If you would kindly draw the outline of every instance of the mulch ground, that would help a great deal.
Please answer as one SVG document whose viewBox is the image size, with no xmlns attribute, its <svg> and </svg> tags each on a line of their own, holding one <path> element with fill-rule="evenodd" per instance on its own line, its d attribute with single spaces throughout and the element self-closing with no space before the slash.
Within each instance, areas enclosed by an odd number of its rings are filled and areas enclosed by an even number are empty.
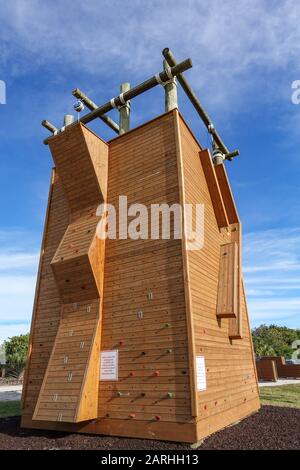
<svg viewBox="0 0 300 470">
<path fill-rule="evenodd" d="M 269 406 L 263 406 L 259 412 L 245 419 L 236 425 L 227 428 L 207 438 L 198 450 L 221 450 L 238 449 L 242 450 L 253 449 L 300 449 L 300 409 Z M 27 450 L 31 449 L 50 450 L 68 449 L 113 450 L 135 449 L 144 450 L 179 450 L 190 449 L 190 447 L 182 444 L 149 440 L 108 437 L 96 435 L 70 434 L 47 431 L 24 429 L 19 428 L 20 417 L 0 418 L 0 450 Z"/>
</svg>

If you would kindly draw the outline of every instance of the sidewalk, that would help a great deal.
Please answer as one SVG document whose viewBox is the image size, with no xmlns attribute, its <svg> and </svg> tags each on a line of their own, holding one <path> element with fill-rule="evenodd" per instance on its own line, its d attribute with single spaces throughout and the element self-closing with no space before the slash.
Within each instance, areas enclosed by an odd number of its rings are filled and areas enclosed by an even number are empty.
<svg viewBox="0 0 300 470">
<path fill-rule="evenodd" d="M 281 386 L 285 385 L 298 384 L 300 385 L 300 379 L 279 379 L 275 382 L 267 381 L 258 383 L 259 387 L 268 387 Z"/>
<path fill-rule="evenodd" d="M 21 399 L 22 387 L 22 385 L 2 385 L 4 386 L 0 386 L 0 401 L 4 401 L 19 400 Z"/>
</svg>

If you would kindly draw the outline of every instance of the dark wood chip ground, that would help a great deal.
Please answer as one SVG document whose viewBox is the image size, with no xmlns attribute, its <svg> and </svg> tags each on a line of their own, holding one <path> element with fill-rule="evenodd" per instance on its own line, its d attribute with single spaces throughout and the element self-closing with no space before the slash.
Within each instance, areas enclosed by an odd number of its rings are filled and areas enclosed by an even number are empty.
<svg viewBox="0 0 300 470">
<path fill-rule="evenodd" d="M 259 449 L 300 449 L 300 409 L 269 406 L 263 406 L 259 412 L 247 418 L 236 425 L 227 428 L 207 438 L 198 450 Z M 149 440 L 108 437 L 96 435 L 70 434 L 47 431 L 23 429 L 19 427 L 20 421 L 19 417 L 0 418 L 0 449 L 10 450 L 15 449 L 21 450 L 34 449 L 67 449 L 120 450 L 129 449 L 152 450 L 179 450 L 190 449 L 189 446 L 176 443 L 165 442 Z"/>
</svg>

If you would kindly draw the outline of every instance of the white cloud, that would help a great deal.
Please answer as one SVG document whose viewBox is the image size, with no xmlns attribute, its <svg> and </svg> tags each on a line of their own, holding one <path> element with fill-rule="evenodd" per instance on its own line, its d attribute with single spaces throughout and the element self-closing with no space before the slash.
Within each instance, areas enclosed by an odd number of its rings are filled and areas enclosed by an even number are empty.
<svg viewBox="0 0 300 470">
<path fill-rule="evenodd" d="M 251 321 L 254 324 L 276 322 L 283 324 L 286 322 L 291 326 L 296 327 L 300 327 L 299 317 L 300 311 L 300 254 L 299 250 L 300 242 L 300 228 L 286 228 L 269 230 L 253 233 L 245 234 L 243 242 L 243 251 L 245 280 L 246 284 Z"/>
<path fill-rule="evenodd" d="M 22 334 L 25 334 L 29 332 L 30 328 L 30 323 L 22 323 L 10 325 L 4 325 L 0 323 L 0 344 L 2 344 L 2 342 L 10 337 Z"/>
<path fill-rule="evenodd" d="M 121 72 L 123 76 L 133 71 L 137 81 L 143 78 L 161 66 L 160 50 L 169 45 L 180 59 L 189 55 L 194 59 L 194 71 L 189 78 L 198 89 L 205 90 L 206 101 L 211 105 L 232 107 L 232 99 L 242 109 L 249 93 L 253 91 L 259 82 L 263 95 L 259 98 L 264 101 L 272 88 L 272 74 L 274 70 L 280 72 L 286 68 L 298 70 L 300 42 L 299 18 L 300 14 L 300 4 L 291 0 L 270 3 L 270 0 L 213 0 L 209 2 L 169 0 L 163 2 L 156 0 L 144 2 L 137 0 L 128 2 L 88 0 L 84 2 L 77 0 L 55 1 L 55 9 L 52 3 L 36 0 L 17 0 L 10 2 L 3 0 L 1 4 L 1 62 L 3 66 L 9 64 L 13 76 L 21 75 L 38 68 L 55 66 L 58 82 L 65 67 L 90 73 L 111 81 Z M 271 81 L 265 82 L 267 73 Z"/>
<path fill-rule="evenodd" d="M 20 253 L 16 252 L 10 253 L 2 253 L 0 250 L 0 271 L 5 271 L 14 269 L 31 268 L 35 268 L 37 264 L 38 260 L 39 254 L 38 252 L 32 253 Z"/>
<path fill-rule="evenodd" d="M 20 328 L 19 324 L 27 324 L 31 318 L 39 255 L 36 245 L 40 244 L 31 232 L 20 229 L 12 229 L 6 230 L 0 229 L 0 242 L 1 246 L 0 253 L 0 337 L 3 336 L 3 328 L 10 328 L 11 332 L 15 331 L 18 332 Z"/>
</svg>

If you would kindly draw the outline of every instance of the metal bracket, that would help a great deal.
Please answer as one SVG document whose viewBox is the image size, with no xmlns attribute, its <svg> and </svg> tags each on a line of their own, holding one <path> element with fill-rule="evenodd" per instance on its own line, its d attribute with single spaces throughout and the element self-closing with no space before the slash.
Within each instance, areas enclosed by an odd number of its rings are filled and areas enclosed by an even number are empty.
<svg viewBox="0 0 300 470">
<path fill-rule="evenodd" d="M 143 318 L 144 314 L 143 316 L 143 312 L 144 311 L 140 310 L 137 315 L 139 319 L 143 319 Z"/>
<path fill-rule="evenodd" d="M 152 300 L 153 298 L 153 294 L 151 290 L 149 290 L 149 293 L 148 291 L 147 296 L 148 300 Z"/>
</svg>

